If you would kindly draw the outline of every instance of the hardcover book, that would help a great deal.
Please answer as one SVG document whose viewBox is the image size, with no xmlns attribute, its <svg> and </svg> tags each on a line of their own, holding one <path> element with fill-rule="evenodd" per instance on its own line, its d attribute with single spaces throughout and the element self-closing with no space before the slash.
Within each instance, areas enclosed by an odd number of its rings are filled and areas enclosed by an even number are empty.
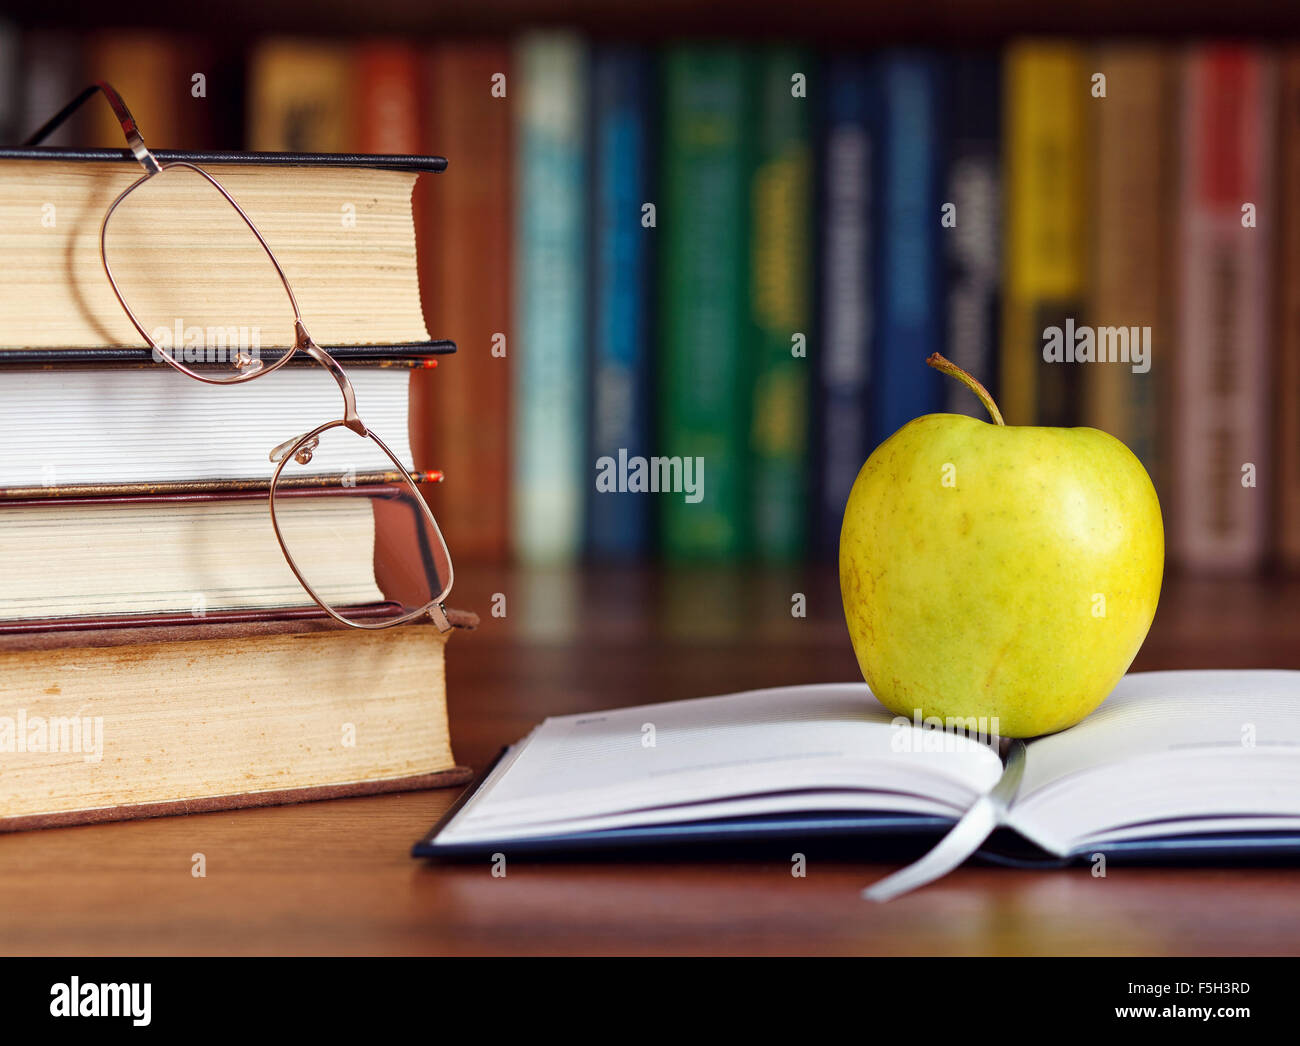
<svg viewBox="0 0 1300 1046">
<path fill-rule="evenodd" d="M 148 362 L 147 349 L 134 354 L 104 349 L 107 359 L 73 350 L 43 350 L 32 353 L 0 352 L 0 444 L 8 450 L 0 460 L 0 499 L 174 492 L 198 489 L 268 489 L 274 467 L 269 450 L 337 415 L 338 389 L 322 378 L 315 363 L 302 353 L 272 377 L 247 384 L 236 392 L 189 378 L 160 363 Z M 411 377 L 434 364 L 434 356 L 359 354 L 343 348 L 337 357 L 344 365 L 367 420 L 417 482 L 439 479 L 441 474 L 417 467 L 409 432 Z M 324 443 L 310 465 L 295 469 L 294 481 L 336 485 L 342 478 L 353 485 L 394 480 L 392 462 L 369 455 L 341 457 L 342 446 Z M 222 438 L 230 430 L 241 434 L 238 440 Z"/>
<path fill-rule="evenodd" d="M 180 153 L 159 149 L 154 154 L 159 162 L 184 161 L 203 167 L 225 186 L 257 225 L 292 283 L 304 322 L 322 347 L 344 344 L 397 345 L 430 341 L 420 301 L 411 195 L 417 176 L 445 168 L 442 157 L 341 155 Z M 6 271 L 6 292 L 0 299 L 0 349 L 80 349 L 144 345 L 106 280 L 100 250 L 101 222 L 112 199 L 140 176 L 140 168 L 128 150 L 30 149 L 0 149 L 0 266 Z M 196 176 L 174 179 L 158 190 L 161 210 L 140 209 L 114 229 L 114 275 L 130 293 L 132 308 L 151 331 L 159 327 L 169 349 L 207 348 L 216 339 L 241 339 L 263 350 L 293 345 L 292 316 L 281 285 L 241 224 L 227 251 L 189 249 L 229 234 L 232 209 Z M 231 317 L 232 288 L 237 288 L 238 316 Z M 186 249 L 186 265 L 175 265 L 176 251 Z"/>
<path fill-rule="evenodd" d="M 451 785 L 465 782 L 469 773 L 455 764 L 448 740 L 444 667 L 445 635 L 427 624 L 374 631 L 355 631 L 321 620 L 161 619 L 104 627 L 0 633 L 0 831 L 191 813 Z M 477 617 L 453 610 L 448 616 L 459 628 L 474 628 Z"/>
<path fill-rule="evenodd" d="M 75 619 L 186 614 L 199 619 L 216 612 L 308 608 L 314 605 L 283 555 L 273 527 L 266 490 L 221 489 L 211 484 L 196 484 L 184 493 L 45 498 L 0 501 L 0 622 L 57 623 Z M 287 546 L 319 596 L 335 607 L 421 606 L 427 599 L 402 600 L 423 567 L 411 498 L 397 485 L 332 486 L 313 481 L 276 494 L 276 521 Z"/>
</svg>

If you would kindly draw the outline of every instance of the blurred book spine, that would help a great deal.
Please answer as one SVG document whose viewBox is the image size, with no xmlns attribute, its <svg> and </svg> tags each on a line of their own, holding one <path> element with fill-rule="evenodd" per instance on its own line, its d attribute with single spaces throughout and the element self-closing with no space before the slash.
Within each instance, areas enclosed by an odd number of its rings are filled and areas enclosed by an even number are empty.
<svg viewBox="0 0 1300 1046">
<path fill-rule="evenodd" d="M 98 30 L 88 37 L 86 59 L 88 67 L 95 71 L 95 77 L 112 83 L 127 102 L 141 131 L 153 148 L 182 148 L 181 129 L 184 123 L 180 97 L 189 95 L 188 84 L 182 82 L 182 71 L 178 55 L 179 37 L 148 31 Z M 86 112 L 91 142 L 96 147 L 121 148 L 125 144 L 121 126 L 108 106 L 101 103 Z"/>
<path fill-rule="evenodd" d="M 584 408 L 587 265 L 587 47 L 578 37 L 560 32 L 525 35 L 518 43 L 515 60 L 517 193 L 514 212 L 516 237 L 514 371 L 513 548 L 522 561 L 530 563 L 564 563 L 574 561 L 581 551 L 585 484 L 594 482 L 594 468 L 584 468 Z"/>
<path fill-rule="evenodd" d="M 1276 347 L 1275 418 L 1277 551 L 1279 562 L 1289 570 L 1300 571 L 1300 48 L 1290 47 L 1284 52 L 1281 64 L 1279 140 L 1281 149 L 1279 204 L 1281 213 L 1278 282 L 1280 301 Z"/>
<path fill-rule="evenodd" d="M 755 332 L 750 421 L 750 499 L 754 554 L 764 561 L 787 562 L 798 560 L 807 550 L 808 347 L 811 316 L 811 236 L 812 145 L 809 92 L 815 90 L 811 53 L 784 47 L 762 52 L 757 59 L 756 161 L 750 189 L 751 240 L 749 310 Z"/>
<path fill-rule="evenodd" d="M 415 47 L 397 41 L 369 40 L 357 46 L 353 59 L 355 91 L 356 126 L 351 130 L 356 149 L 364 153 L 419 154 L 424 143 L 421 125 L 421 91 L 419 54 Z"/>
<path fill-rule="evenodd" d="M 20 36 L 18 27 L 0 16 L 0 141 L 7 143 L 17 141 L 19 133 L 26 133 L 19 128 L 23 117 L 22 107 L 20 71 Z"/>
<path fill-rule="evenodd" d="M 1044 359 L 1044 339 L 1047 328 L 1058 328 L 1064 341 L 1083 322 L 1084 283 L 1086 278 L 1085 181 L 1087 169 L 1085 107 L 1090 85 L 1080 46 L 1052 41 L 1015 44 L 1007 51 L 1004 82 L 1007 231 L 999 404 L 1008 424 L 1076 425 L 1080 401 L 1076 363 Z M 1072 357 L 1074 346 L 1063 345 Z"/>
<path fill-rule="evenodd" d="M 681 493 L 663 493 L 659 497 L 662 549 L 669 560 L 735 560 L 748 551 L 746 472 L 750 362 L 748 355 L 747 190 L 750 172 L 748 111 L 753 85 L 751 56 L 736 46 L 683 46 L 670 47 L 663 60 L 661 302 L 659 394 L 660 438 L 664 455 L 705 464 L 702 498 L 693 504 Z"/>
<path fill-rule="evenodd" d="M 1182 182 L 1179 210 L 1179 353 L 1173 372 L 1173 494 L 1171 516 L 1171 558 L 1195 570 L 1246 571 L 1260 564 L 1266 551 L 1270 377 L 1271 230 L 1275 222 L 1273 200 L 1275 66 L 1262 52 L 1240 46 L 1218 45 L 1199 48 L 1188 54 L 1181 74 Z"/>
<path fill-rule="evenodd" d="M 943 285 L 940 253 L 942 152 L 941 111 L 945 99 L 943 67 L 936 55 L 910 51 L 886 53 L 880 60 L 879 76 L 882 122 L 882 147 L 879 153 L 876 183 L 879 188 L 875 274 L 876 356 L 872 382 L 874 443 L 879 443 L 915 417 L 938 410 L 944 398 L 939 374 L 925 365 L 926 357 L 943 347 Z"/>
<path fill-rule="evenodd" d="M 1090 317 L 1097 333 L 1098 349 L 1107 344 L 1122 350 L 1129 360 L 1087 366 L 1084 376 L 1084 423 L 1118 437 L 1139 457 L 1161 492 L 1164 485 L 1156 396 L 1157 381 L 1171 375 L 1173 342 L 1167 335 L 1170 320 L 1167 242 L 1170 228 L 1169 187 L 1176 182 L 1171 129 L 1175 123 L 1173 63 L 1153 45 L 1109 45 L 1097 48 L 1092 66 L 1104 76 L 1105 94 L 1092 104 L 1094 135 L 1090 192 L 1093 235 L 1090 287 Z"/>
<path fill-rule="evenodd" d="M 511 68 L 510 46 L 497 40 L 440 44 L 429 55 L 426 97 L 428 112 L 426 151 L 449 157 L 449 167 L 417 197 L 426 313 L 434 331 L 457 342 L 458 353 L 436 369 L 413 376 L 417 416 L 426 419 L 417 450 L 446 473 L 447 481 L 426 493 L 451 546 L 463 559 L 500 560 L 509 552 L 511 381 L 510 344 L 513 148 L 509 89 Z"/>
<path fill-rule="evenodd" d="M 653 66 L 647 53 L 624 47 L 600 47 L 594 55 L 592 70 L 592 170 L 590 384 L 587 462 L 648 459 L 652 452 L 650 353 L 653 255 L 658 213 L 645 208 L 653 203 L 650 137 L 652 133 Z M 634 559 L 651 553 L 651 500 L 642 491 L 602 490 L 593 482 L 587 486 L 587 538 L 589 555 L 600 560 Z"/>
<path fill-rule="evenodd" d="M 19 96 L 18 124 L 13 140 L 21 140 L 33 133 L 70 101 L 84 85 L 80 40 L 75 34 L 51 30 L 38 30 L 26 33 L 22 40 L 21 65 L 22 69 Z M 42 145 L 62 147 L 72 146 L 80 140 L 81 121 L 74 117 L 56 130 Z"/>
<path fill-rule="evenodd" d="M 357 132 L 354 80 L 356 72 L 352 47 L 343 44 L 287 39 L 269 39 L 256 46 L 250 59 L 247 134 L 250 148 L 255 150 L 301 152 L 344 152 L 354 150 Z"/>
<path fill-rule="evenodd" d="M 870 452 L 869 386 L 871 375 L 874 318 L 872 302 L 873 162 L 880 143 L 872 66 L 865 57 L 836 57 L 827 64 L 823 79 L 826 110 L 820 127 L 817 208 L 820 325 L 813 354 L 817 372 L 813 464 L 816 488 L 813 528 L 818 555 L 833 559 L 837 552 L 844 507 L 856 475 Z"/>
<path fill-rule="evenodd" d="M 945 258 L 947 357 L 990 388 L 996 388 L 1000 295 L 1002 165 L 1000 161 L 1000 63 L 996 54 L 973 53 L 954 56 L 948 80 L 944 205 L 952 204 L 951 224 L 941 223 Z M 986 418 L 982 406 L 960 382 L 944 382 L 944 410 Z"/>
</svg>

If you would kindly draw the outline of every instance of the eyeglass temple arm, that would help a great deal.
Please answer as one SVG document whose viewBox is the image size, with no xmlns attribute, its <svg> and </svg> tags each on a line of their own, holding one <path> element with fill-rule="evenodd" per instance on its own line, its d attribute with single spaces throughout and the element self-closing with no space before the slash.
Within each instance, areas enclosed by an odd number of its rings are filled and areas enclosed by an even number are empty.
<svg viewBox="0 0 1300 1046">
<path fill-rule="evenodd" d="M 115 88 L 106 81 L 99 81 L 83 89 L 75 98 L 23 142 L 22 147 L 37 146 L 62 125 L 91 97 L 98 92 L 103 93 L 120 124 L 128 145 L 136 159 L 150 175 L 159 172 L 160 166 L 146 147 L 135 119 Z"/>
</svg>

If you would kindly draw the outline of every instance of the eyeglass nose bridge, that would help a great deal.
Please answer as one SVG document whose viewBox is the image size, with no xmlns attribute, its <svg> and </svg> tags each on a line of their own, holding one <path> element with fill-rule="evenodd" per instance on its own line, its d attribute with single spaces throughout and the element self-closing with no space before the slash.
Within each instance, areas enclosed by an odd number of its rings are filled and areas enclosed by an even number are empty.
<svg viewBox="0 0 1300 1046">
<path fill-rule="evenodd" d="M 329 353 L 317 346 L 308 333 L 300 318 L 295 323 L 297 348 L 304 352 L 326 369 L 334 379 L 339 387 L 344 400 L 344 411 L 342 419 L 344 425 L 361 437 L 368 436 L 368 430 L 357 413 L 354 388 L 346 373 L 338 363 Z"/>
</svg>

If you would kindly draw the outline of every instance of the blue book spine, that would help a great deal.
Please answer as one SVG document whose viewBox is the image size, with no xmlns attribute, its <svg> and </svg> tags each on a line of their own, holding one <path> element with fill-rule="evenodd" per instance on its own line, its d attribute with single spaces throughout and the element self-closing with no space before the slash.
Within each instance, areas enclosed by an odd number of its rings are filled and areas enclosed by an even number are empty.
<svg viewBox="0 0 1300 1046">
<path fill-rule="evenodd" d="M 593 470 L 604 459 L 618 461 L 651 455 L 649 326 L 654 226 L 642 208 L 653 200 L 649 183 L 652 68 L 648 55 L 630 48 L 600 48 L 593 58 L 591 79 L 592 123 L 590 397 L 587 464 Z M 593 481 L 587 485 L 587 550 L 593 559 L 624 561 L 650 553 L 652 498 L 643 493 L 616 490 L 601 492 Z"/>
<path fill-rule="evenodd" d="M 955 205 L 954 223 L 942 230 L 946 261 L 947 299 L 947 345 L 944 354 L 991 389 L 997 387 L 1001 270 L 1001 200 L 1002 196 L 1000 118 L 1001 103 L 1000 60 L 995 53 L 972 53 L 955 56 L 949 64 L 949 100 L 946 132 L 947 150 L 944 200 Z M 945 410 L 986 419 L 987 415 L 977 399 L 959 382 L 945 382 Z"/>
<path fill-rule="evenodd" d="M 945 326 L 941 247 L 942 109 L 945 99 L 943 72 L 937 58 L 912 52 L 893 52 L 881 57 L 878 72 L 881 103 L 881 148 L 877 157 L 878 213 L 875 274 L 877 320 L 871 396 L 873 443 L 880 443 L 913 418 L 940 410 L 944 399 L 940 375 L 924 363 L 931 352 L 942 351 Z"/>
<path fill-rule="evenodd" d="M 816 354 L 816 396 L 818 401 L 813 432 L 815 480 L 813 526 L 817 553 L 831 559 L 837 552 L 843 512 L 850 489 L 871 448 L 870 404 L 871 348 L 873 337 L 872 267 L 873 212 L 873 156 L 878 147 L 877 103 L 871 64 L 865 60 L 843 57 L 830 60 L 825 74 L 825 102 L 819 136 L 820 158 L 817 187 L 820 347 Z"/>
<path fill-rule="evenodd" d="M 573 563 L 581 551 L 585 488 L 593 479 L 585 464 L 585 380 L 587 204 L 587 77 L 585 45 L 568 33 L 527 34 L 518 45 L 512 93 L 517 91 L 515 306 L 514 337 L 508 351 L 513 360 L 514 386 L 512 544 L 519 560 L 533 564 Z"/>
</svg>

